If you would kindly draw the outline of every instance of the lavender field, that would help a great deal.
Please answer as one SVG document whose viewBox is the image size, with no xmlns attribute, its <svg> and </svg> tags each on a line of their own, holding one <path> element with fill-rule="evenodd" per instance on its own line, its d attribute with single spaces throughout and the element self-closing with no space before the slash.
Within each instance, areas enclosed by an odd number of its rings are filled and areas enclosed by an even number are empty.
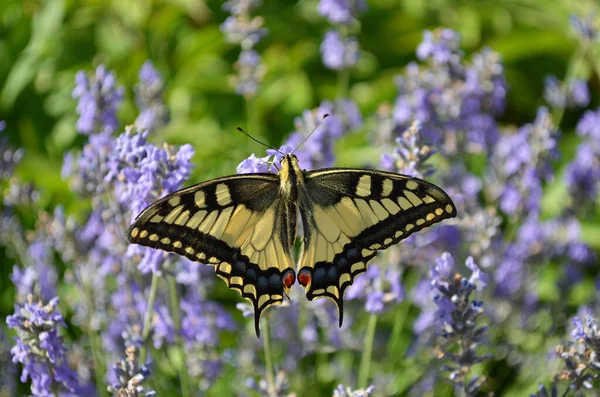
<svg viewBox="0 0 600 397">
<path fill-rule="evenodd" d="M 0 311 L 5 319 L 0 328 L 0 396 L 266 396 L 270 397 L 457 396 L 600 396 L 600 4 L 593 0 L 429 1 L 395 0 L 169 0 L 10 0 L 0 3 Z M 337 307 L 330 299 L 307 300 L 302 286 L 294 284 L 288 301 L 263 313 L 260 339 L 255 333 L 253 307 L 215 275 L 214 267 L 127 242 L 129 226 L 143 209 L 165 195 L 199 182 L 236 173 L 276 172 L 282 155 L 255 142 L 236 130 L 237 126 L 283 153 L 290 153 L 314 132 L 295 152 L 304 170 L 336 166 L 385 170 L 425 179 L 443 188 L 453 200 L 458 216 L 414 234 L 380 254 L 344 293 L 344 322 L 339 328 Z"/>
</svg>

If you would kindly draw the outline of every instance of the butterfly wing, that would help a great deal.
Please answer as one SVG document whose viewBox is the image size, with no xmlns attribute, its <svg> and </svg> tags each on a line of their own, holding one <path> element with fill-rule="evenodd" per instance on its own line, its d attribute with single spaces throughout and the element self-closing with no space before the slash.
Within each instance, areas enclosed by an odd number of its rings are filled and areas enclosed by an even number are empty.
<svg viewBox="0 0 600 397">
<path fill-rule="evenodd" d="M 280 304 L 295 280 L 291 251 L 295 235 L 290 236 L 290 221 L 295 226 L 296 212 L 289 209 L 279 198 L 279 176 L 271 174 L 254 174 L 250 175 L 237 175 L 208 181 L 173 193 L 152 204 L 139 215 L 129 230 L 128 238 L 130 242 L 179 254 L 191 260 L 214 266 L 216 274 L 226 282 L 229 288 L 236 290 L 253 304 L 255 315 L 255 327 L 258 336 L 260 315 L 269 306 Z M 293 219 L 289 216 L 292 211 Z"/>
<path fill-rule="evenodd" d="M 375 258 L 377 251 L 388 247 L 424 228 L 456 215 L 456 209 L 452 201 L 442 189 L 424 180 L 387 172 L 353 169 L 324 169 L 305 173 L 305 189 L 300 196 L 300 211 L 304 226 L 304 249 L 299 263 L 298 280 L 305 288 L 308 300 L 323 297 L 331 298 L 337 305 L 340 313 L 339 322 L 341 327 L 343 319 L 343 295 L 346 288 L 351 285 L 355 277 L 366 270 L 368 263 Z"/>
</svg>

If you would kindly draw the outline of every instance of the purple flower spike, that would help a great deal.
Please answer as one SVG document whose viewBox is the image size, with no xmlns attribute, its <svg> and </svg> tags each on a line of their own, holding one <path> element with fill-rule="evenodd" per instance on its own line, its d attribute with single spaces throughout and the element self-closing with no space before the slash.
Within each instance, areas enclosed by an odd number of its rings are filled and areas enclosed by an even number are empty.
<svg viewBox="0 0 600 397">
<path fill-rule="evenodd" d="M 77 122 L 77 128 L 80 133 L 88 135 L 96 133 L 103 133 L 112 134 L 118 127 L 118 121 L 116 117 L 116 111 L 123 98 L 123 88 L 116 85 L 116 80 L 114 74 L 101 65 L 96 70 L 95 75 L 89 76 L 81 71 L 76 74 L 76 85 L 73 91 L 73 97 L 79 99 L 77 110 L 80 116 Z"/>
<path fill-rule="evenodd" d="M 353 21 L 358 13 L 363 12 L 367 10 L 367 5 L 365 0 L 320 0 L 317 9 L 320 14 L 328 19 L 330 23 L 337 24 L 348 24 Z"/>
<path fill-rule="evenodd" d="M 140 113 L 136 120 L 136 125 L 143 131 L 148 131 L 152 132 L 167 124 L 169 116 L 167 108 L 162 99 L 164 89 L 164 85 L 162 77 L 154 67 L 150 61 L 146 61 L 143 65 L 139 72 L 139 83 L 135 89 L 136 94 L 135 98 Z"/>
<path fill-rule="evenodd" d="M 423 40 L 417 48 L 417 57 L 421 60 L 431 59 L 435 64 L 444 65 L 442 64 L 458 63 L 460 56 L 459 52 L 460 48 L 460 36 L 455 32 L 449 29 L 443 29 L 435 33 L 426 30 L 423 34 Z"/>
<path fill-rule="evenodd" d="M 263 77 L 265 70 L 261 63 L 261 56 L 252 48 L 267 35 L 268 31 L 263 26 L 264 22 L 262 17 L 258 16 L 251 16 L 252 11 L 261 3 L 257 0 L 232 0 L 227 2 L 223 5 L 223 9 L 233 14 L 222 23 L 221 28 L 227 42 L 240 45 L 241 50 L 238 60 L 234 66 L 237 74 L 231 77 L 232 84 L 235 88 L 236 93 L 247 99 L 253 98 L 257 93 L 259 88 L 259 84 Z"/>
<path fill-rule="evenodd" d="M 125 349 L 126 357 L 113 365 L 112 370 L 109 375 L 110 386 L 108 390 L 115 395 L 121 396 L 144 397 L 152 397 L 156 395 L 156 391 L 147 391 L 140 385 L 152 374 L 148 365 L 140 365 L 138 354 L 136 347 L 131 346 Z"/>
<path fill-rule="evenodd" d="M 591 13 L 586 19 L 580 17 L 576 15 L 571 15 L 570 20 L 571 24 L 577 33 L 585 40 L 593 41 L 597 39 L 598 35 L 598 30 L 593 25 L 593 20 L 594 14 Z"/>
<path fill-rule="evenodd" d="M 23 383 L 31 379 L 31 391 L 33 396 L 51 396 L 60 391 L 77 394 L 80 388 L 77 379 L 77 374 L 67 366 L 67 350 L 58 334 L 59 327 L 65 325 L 62 315 L 57 309 L 58 298 L 51 299 L 48 304 L 44 304 L 40 301 L 34 301 L 31 294 L 23 307 L 16 306 L 14 315 L 8 316 L 6 320 L 8 327 L 16 330 L 18 336 L 15 340 L 16 344 L 11 350 L 14 363 L 21 363 L 24 367 L 20 378 Z"/>
<path fill-rule="evenodd" d="M 331 30 L 326 33 L 320 48 L 324 65 L 328 68 L 334 70 L 341 70 L 350 68 L 357 63 L 359 54 L 359 47 L 356 38 L 352 37 L 344 38 L 339 32 Z"/>
<path fill-rule="evenodd" d="M 565 368 L 557 375 L 553 384 L 553 388 L 555 388 L 557 380 L 568 380 L 568 389 L 577 390 L 594 389 L 600 379 L 600 375 L 598 371 L 600 367 L 600 359 L 598 353 L 600 350 L 600 329 L 595 318 L 587 314 L 585 324 L 578 316 L 573 319 L 574 328 L 570 334 L 572 340 L 566 345 L 559 345 L 556 349 L 556 353 L 564 362 Z"/>
<path fill-rule="evenodd" d="M 456 265 L 453 257 L 448 253 L 444 253 L 436 260 L 436 264 L 431 270 L 431 276 L 429 283 L 433 290 L 427 295 L 432 296 L 435 306 L 428 305 L 424 302 L 417 303 L 427 311 L 422 313 L 417 322 L 420 332 L 427 326 L 433 326 L 435 333 L 443 338 L 438 348 L 440 352 L 457 351 L 457 346 L 461 347 L 461 354 L 441 354 L 440 359 L 444 361 L 442 369 L 449 380 L 453 383 L 456 390 L 462 390 L 466 387 L 472 388 L 474 392 L 466 395 L 475 395 L 484 382 L 479 378 L 475 377 L 468 379 L 470 367 L 489 358 L 488 356 L 482 356 L 477 353 L 478 346 L 484 339 L 487 332 L 487 326 L 478 326 L 477 319 L 484 313 L 483 302 L 472 299 L 471 295 L 475 292 L 480 292 L 487 284 L 487 279 L 470 256 L 465 262 L 466 267 L 472 271 L 471 279 L 464 277 L 455 269 Z M 414 296 L 424 293 L 425 282 L 421 282 L 418 292 L 413 292 Z"/>
</svg>

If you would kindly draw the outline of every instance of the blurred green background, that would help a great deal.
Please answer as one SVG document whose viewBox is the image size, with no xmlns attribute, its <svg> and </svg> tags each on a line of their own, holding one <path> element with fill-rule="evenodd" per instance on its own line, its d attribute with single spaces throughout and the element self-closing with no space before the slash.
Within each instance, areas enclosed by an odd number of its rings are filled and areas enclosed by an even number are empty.
<svg viewBox="0 0 600 397">
<path fill-rule="evenodd" d="M 122 121 L 133 122 L 137 113 L 131 89 L 137 81 L 139 69 L 145 60 L 151 60 L 163 75 L 167 84 L 166 101 L 171 113 L 171 123 L 154 138 L 172 143 L 191 143 L 196 149 L 196 173 L 192 180 L 233 172 L 236 164 L 251 152 L 263 150 L 235 130 L 238 125 L 248 127 L 248 113 L 255 119 L 252 133 L 277 146 L 293 128 L 293 121 L 302 111 L 336 95 L 336 74 L 323 67 L 318 46 L 328 25 L 316 10 L 317 1 L 264 1 L 259 11 L 270 34 L 256 46 L 268 69 L 251 109 L 245 109 L 243 98 L 237 96 L 228 81 L 240 48 L 226 43 L 219 27 L 228 14 L 221 9 L 222 2 L 191 0 L 153 1 L 123 0 L 113 1 L 7 0 L 0 3 L 0 118 L 7 121 L 7 132 L 14 144 L 25 148 L 25 159 L 19 170 L 22 176 L 44 188 L 43 200 L 54 203 L 65 201 L 67 186 L 58 178 L 64 151 L 82 144 L 75 130 L 75 102 L 71 96 L 76 70 L 93 70 L 100 63 L 114 70 L 120 84 L 128 88 L 119 116 Z M 571 13 L 586 15 L 592 3 L 554 0 L 474 1 L 371 0 L 368 12 L 361 16 L 360 44 L 363 57 L 351 75 L 350 97 L 358 103 L 364 114 L 372 112 L 381 101 L 393 101 L 396 91 L 391 79 L 414 57 L 415 48 L 421 40 L 423 30 L 444 26 L 460 32 L 466 54 L 489 45 L 503 55 L 510 90 L 503 122 L 520 124 L 531 120 L 538 105 L 542 104 L 543 76 L 552 73 L 562 78 L 577 44 L 568 20 Z M 598 89 L 597 75 L 591 79 L 592 92 Z M 580 76 L 591 75 L 584 67 L 579 69 Z"/>
</svg>

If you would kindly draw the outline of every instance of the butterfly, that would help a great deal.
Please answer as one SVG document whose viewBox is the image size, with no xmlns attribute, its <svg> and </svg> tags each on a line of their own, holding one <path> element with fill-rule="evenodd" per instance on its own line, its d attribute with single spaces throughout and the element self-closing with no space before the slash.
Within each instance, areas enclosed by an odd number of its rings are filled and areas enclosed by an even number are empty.
<svg viewBox="0 0 600 397">
<path fill-rule="evenodd" d="M 296 280 L 304 287 L 308 300 L 325 297 L 334 301 L 339 311 L 339 325 L 343 323 L 343 293 L 358 275 L 364 272 L 379 251 L 391 246 L 420 230 L 456 215 L 456 209 L 450 197 L 440 188 L 424 180 L 390 172 L 344 168 L 333 168 L 302 171 L 294 154 L 283 154 L 279 172 L 234 175 L 210 180 L 175 192 L 160 199 L 141 212 L 129 229 L 128 242 L 178 254 L 192 260 L 213 266 L 216 273 L 225 283 L 253 304 L 256 335 L 260 337 L 259 323 L 262 312 L 270 306 L 281 304 Z M 304 226 L 303 247 L 296 267 L 293 257 L 298 213 Z"/>
</svg>

